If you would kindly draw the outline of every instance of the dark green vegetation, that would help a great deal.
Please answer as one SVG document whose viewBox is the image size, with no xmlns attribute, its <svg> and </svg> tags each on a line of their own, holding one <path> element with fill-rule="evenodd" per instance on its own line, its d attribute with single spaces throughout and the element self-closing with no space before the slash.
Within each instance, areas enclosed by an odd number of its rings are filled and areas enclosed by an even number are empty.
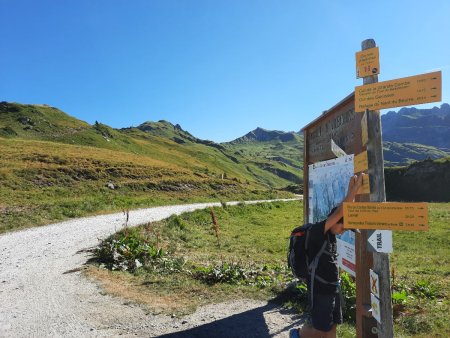
<svg viewBox="0 0 450 338">
<path fill-rule="evenodd" d="M 427 201 L 446 202 L 450 201 L 450 157 L 433 160 L 427 160 L 411 164 L 407 167 L 391 168 L 385 168 L 386 193 L 388 201 Z"/>
<path fill-rule="evenodd" d="M 292 182 L 245 160 L 242 156 L 235 155 L 219 144 L 197 139 L 177 126 L 164 121 L 143 123 L 140 127 L 117 130 L 97 122 L 92 126 L 69 116 L 55 108 L 47 106 L 14 104 L 2 102 L 0 106 L 0 156 L 2 160 L 0 171 L 0 232 L 88 214 L 148 206 L 210 200 L 250 199 L 289 196 L 281 190 Z"/>
<path fill-rule="evenodd" d="M 199 305 L 225 300 L 249 297 L 261 299 L 272 299 L 303 312 L 306 299 L 305 286 L 288 284 L 293 280 L 285 264 L 288 235 L 291 229 L 301 222 L 302 209 L 301 202 L 277 203 L 271 204 L 245 205 L 212 209 L 219 228 L 214 228 L 210 210 L 203 210 L 172 217 L 164 221 L 150 224 L 134 229 L 125 229 L 102 242 L 95 253 L 102 265 L 93 272 L 108 291 L 124 297 L 130 294 L 132 299 L 141 302 L 158 311 L 184 313 L 192 311 Z M 391 256 L 393 295 L 396 337 L 448 337 L 450 333 L 448 314 L 450 310 L 450 245 L 447 234 L 450 220 L 450 204 L 431 204 L 430 209 L 430 232 L 394 232 L 394 252 Z M 351 278 L 343 274 L 343 294 L 346 300 L 346 323 L 339 327 L 338 337 L 351 337 L 355 335 L 354 320 L 355 285 Z M 139 297 L 134 297 L 134 292 L 121 292 L 113 285 L 125 282 L 133 289 L 139 290 Z"/>
<path fill-rule="evenodd" d="M 394 310 L 397 315 L 396 323 L 403 328 L 403 332 L 419 337 L 450 337 L 450 323 L 447 316 L 450 311 L 450 244 L 449 239 L 450 203 L 443 204 L 430 204 L 429 213 L 429 232 L 420 232 L 398 231 L 394 232 L 394 252 L 391 256 L 391 266 L 393 271 L 394 299 Z"/>
<path fill-rule="evenodd" d="M 429 159 L 437 159 L 450 156 L 450 150 L 443 150 L 432 146 L 414 143 L 401 143 L 385 141 L 383 144 L 383 151 L 385 163 L 385 167 L 402 166 Z"/>
</svg>

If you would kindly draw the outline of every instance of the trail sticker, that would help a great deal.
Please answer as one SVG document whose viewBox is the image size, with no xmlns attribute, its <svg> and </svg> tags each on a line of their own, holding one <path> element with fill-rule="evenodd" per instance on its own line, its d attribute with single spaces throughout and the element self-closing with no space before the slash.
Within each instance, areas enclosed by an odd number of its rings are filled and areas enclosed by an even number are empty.
<svg viewBox="0 0 450 338">
<path fill-rule="evenodd" d="M 380 305 L 380 301 L 375 295 L 371 293 L 371 305 L 372 315 L 377 321 L 377 322 L 381 323 Z"/>
<path fill-rule="evenodd" d="M 380 298 L 379 290 L 379 280 L 378 276 L 374 271 L 370 269 L 370 287 L 371 293 L 375 295 L 378 298 Z"/>
</svg>

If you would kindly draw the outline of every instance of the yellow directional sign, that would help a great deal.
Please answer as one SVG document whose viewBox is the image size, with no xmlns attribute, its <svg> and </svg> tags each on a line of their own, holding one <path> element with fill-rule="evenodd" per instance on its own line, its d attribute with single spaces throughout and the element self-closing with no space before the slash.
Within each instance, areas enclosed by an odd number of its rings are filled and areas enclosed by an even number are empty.
<svg viewBox="0 0 450 338">
<path fill-rule="evenodd" d="M 397 230 L 410 230 L 421 231 L 428 230 L 428 210 L 427 203 L 401 203 L 393 202 L 385 203 L 366 202 L 362 203 L 359 202 L 355 203 L 344 203 L 344 228 L 351 229 L 366 229 Z"/>
<path fill-rule="evenodd" d="M 379 47 L 375 47 L 356 53 L 356 72 L 357 78 L 361 78 L 366 77 L 372 75 L 376 75 L 380 73 L 379 51 Z"/>
<path fill-rule="evenodd" d="M 360 112 L 364 111 L 365 109 L 374 110 L 404 106 L 441 101 L 441 71 L 430 73 L 409 77 L 403 78 L 366 85 L 358 86 L 355 89 L 355 111 Z"/>
<path fill-rule="evenodd" d="M 368 169 L 368 155 L 367 151 L 364 151 L 354 156 L 354 173 L 358 173 L 360 172 L 367 171 Z"/>
</svg>

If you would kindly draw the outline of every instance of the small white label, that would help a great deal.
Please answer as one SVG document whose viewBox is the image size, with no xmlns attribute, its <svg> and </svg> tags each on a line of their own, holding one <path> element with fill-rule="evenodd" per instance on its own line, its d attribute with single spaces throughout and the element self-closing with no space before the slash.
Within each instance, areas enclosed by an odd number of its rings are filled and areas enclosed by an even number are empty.
<svg viewBox="0 0 450 338">
<path fill-rule="evenodd" d="M 379 280 L 378 276 L 374 271 L 370 269 L 370 290 L 372 294 L 373 294 L 378 298 L 380 298 L 379 287 Z"/>
<path fill-rule="evenodd" d="M 380 308 L 380 302 L 379 300 L 375 295 L 371 294 L 371 304 L 372 316 L 376 319 L 378 323 L 381 323 Z"/>
</svg>

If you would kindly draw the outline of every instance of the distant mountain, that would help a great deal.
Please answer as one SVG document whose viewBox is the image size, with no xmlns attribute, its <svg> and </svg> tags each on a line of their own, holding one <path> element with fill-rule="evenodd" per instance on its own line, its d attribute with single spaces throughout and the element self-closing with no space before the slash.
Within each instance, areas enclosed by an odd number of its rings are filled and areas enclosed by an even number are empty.
<svg viewBox="0 0 450 338">
<path fill-rule="evenodd" d="M 450 156 L 450 151 L 446 151 L 432 146 L 414 143 L 405 143 L 391 142 L 387 141 L 383 143 L 383 150 L 385 165 L 385 167 L 400 166 L 408 165 L 417 161 L 420 161 L 428 159 L 437 159 L 445 157 Z"/>
<path fill-rule="evenodd" d="M 299 133 L 291 132 L 287 132 L 272 130 L 267 130 L 259 127 L 254 130 L 241 137 L 230 142 L 230 143 L 234 144 L 252 142 L 256 141 L 261 142 L 277 141 L 284 142 L 296 141 L 296 140 L 300 141 L 302 137 Z"/>
<path fill-rule="evenodd" d="M 299 133 L 293 132 L 273 131 L 260 128 L 256 129 L 239 138 L 227 143 L 222 143 L 226 148 L 232 151 L 235 155 L 239 155 L 243 157 L 248 166 L 253 165 L 292 182 L 297 185 L 302 183 L 303 179 L 303 136 Z"/>
<path fill-rule="evenodd" d="M 450 152 L 450 105 L 445 103 L 438 107 L 434 107 L 430 109 L 403 108 L 396 112 L 391 111 L 381 117 L 384 142 L 411 143 L 432 146 L 446 152 Z"/>
</svg>

